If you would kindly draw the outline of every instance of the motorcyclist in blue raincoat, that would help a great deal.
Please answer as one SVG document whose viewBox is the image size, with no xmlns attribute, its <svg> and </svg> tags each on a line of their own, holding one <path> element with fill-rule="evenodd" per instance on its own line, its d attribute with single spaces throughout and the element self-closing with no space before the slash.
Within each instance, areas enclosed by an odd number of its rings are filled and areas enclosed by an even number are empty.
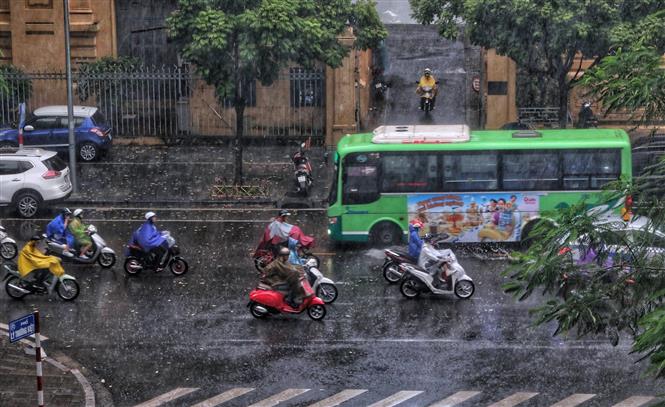
<svg viewBox="0 0 665 407">
<path fill-rule="evenodd" d="M 416 259 L 420 258 L 420 253 L 422 249 L 423 241 L 419 234 L 420 229 L 424 226 L 423 222 L 419 219 L 414 219 L 409 225 L 409 237 L 408 252 L 410 256 Z"/>
<path fill-rule="evenodd" d="M 157 220 L 156 213 L 150 211 L 145 214 L 145 221 L 133 235 L 132 240 L 140 246 L 146 253 L 154 253 L 155 259 L 159 259 L 158 269 L 163 268 L 168 252 L 168 244 L 165 237 L 162 234 L 156 227 L 155 222 Z"/>
<path fill-rule="evenodd" d="M 47 238 L 61 244 L 65 245 L 63 249 L 63 254 L 67 256 L 73 256 L 69 249 L 70 248 L 74 247 L 75 243 L 74 237 L 67 228 L 68 224 L 72 216 L 72 211 L 65 207 L 47 226 L 46 231 Z"/>
<path fill-rule="evenodd" d="M 293 238 L 288 238 L 288 247 L 290 252 L 288 262 L 294 265 L 300 266 L 304 266 L 305 262 L 300 253 L 302 247 L 299 241 Z"/>
</svg>

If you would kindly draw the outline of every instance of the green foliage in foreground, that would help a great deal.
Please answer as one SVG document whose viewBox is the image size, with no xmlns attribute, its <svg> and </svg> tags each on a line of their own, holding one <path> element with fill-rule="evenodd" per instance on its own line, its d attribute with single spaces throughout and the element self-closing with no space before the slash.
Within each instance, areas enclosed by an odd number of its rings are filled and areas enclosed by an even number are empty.
<svg viewBox="0 0 665 407">
<path fill-rule="evenodd" d="M 582 202 L 569 208 L 563 208 L 549 215 L 556 223 L 542 221 L 534 230 L 533 243 L 525 253 L 515 253 L 515 261 L 504 274 L 510 279 L 504 286 L 505 291 L 522 300 L 534 295 L 542 297 L 542 305 L 533 310 L 536 324 L 557 323 L 556 335 L 598 335 L 606 337 L 616 346 L 622 333 L 633 338 L 633 351 L 650 361 L 648 372 L 659 378 L 665 378 L 665 247 L 662 252 L 653 250 L 653 246 L 663 246 L 650 232 L 628 235 L 620 232 L 624 221 L 607 222 L 608 211 L 590 210 L 589 202 Z M 664 189 L 661 184 L 665 176 L 665 161 L 648 169 L 647 175 L 632 183 L 621 181 L 610 186 L 599 203 L 614 207 L 627 195 L 636 197 L 638 205 L 634 211 L 635 219 L 647 220 L 645 230 L 665 230 Z M 594 250 L 596 259 L 585 265 L 573 260 L 571 252 L 566 249 L 576 244 L 582 253 Z"/>
</svg>

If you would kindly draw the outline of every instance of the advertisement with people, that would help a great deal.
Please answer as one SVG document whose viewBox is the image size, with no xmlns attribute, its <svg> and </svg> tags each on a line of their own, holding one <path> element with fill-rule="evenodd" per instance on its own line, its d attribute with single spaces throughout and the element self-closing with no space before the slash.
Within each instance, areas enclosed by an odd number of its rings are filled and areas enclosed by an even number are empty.
<svg viewBox="0 0 665 407">
<path fill-rule="evenodd" d="M 507 242 L 520 240 L 522 227 L 539 212 L 539 196 L 535 194 L 511 193 L 470 193 L 466 194 L 446 193 L 444 194 L 429 194 L 407 195 L 407 202 L 410 221 L 417 217 L 424 222 L 423 232 L 441 235 L 451 242 L 469 242 L 492 241 Z"/>
</svg>

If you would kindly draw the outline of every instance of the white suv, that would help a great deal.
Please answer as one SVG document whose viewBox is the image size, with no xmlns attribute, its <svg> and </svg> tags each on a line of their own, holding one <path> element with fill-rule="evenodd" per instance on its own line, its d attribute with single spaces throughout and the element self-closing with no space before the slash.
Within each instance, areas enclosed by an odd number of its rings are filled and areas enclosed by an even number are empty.
<svg viewBox="0 0 665 407">
<path fill-rule="evenodd" d="M 21 217 L 32 218 L 40 208 L 43 202 L 52 202 L 66 199 L 72 193 L 72 185 L 70 180 L 69 169 L 66 163 L 53 152 L 40 149 L 30 149 L 24 148 L 9 152 L 0 150 L 0 206 L 13 205 Z"/>
</svg>

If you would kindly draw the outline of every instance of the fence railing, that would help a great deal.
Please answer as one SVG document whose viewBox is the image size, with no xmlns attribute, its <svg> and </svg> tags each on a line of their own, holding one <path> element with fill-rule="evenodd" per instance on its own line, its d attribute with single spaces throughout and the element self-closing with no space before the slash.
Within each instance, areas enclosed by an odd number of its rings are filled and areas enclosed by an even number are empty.
<svg viewBox="0 0 665 407">
<path fill-rule="evenodd" d="M 232 136 L 235 132 L 235 110 L 227 103 L 219 104 L 213 89 L 186 68 L 164 67 L 160 68 L 143 68 L 129 72 L 97 73 L 89 74 L 73 73 L 74 103 L 78 105 L 97 106 L 105 116 L 115 135 L 130 137 L 145 136 L 157 136 L 165 138 L 187 137 L 191 135 L 212 136 Z M 245 110 L 244 133 L 252 137 L 323 137 L 325 129 L 324 71 L 305 72 L 292 70 L 282 75 L 271 87 L 261 87 L 255 84 L 250 87 L 252 95 Z M 26 100 L 28 112 L 42 106 L 66 104 L 66 76 L 64 72 L 38 72 L 34 73 L 4 75 L 9 91 L 0 93 L 0 121 L 5 124 L 18 122 L 18 104 Z"/>
<path fill-rule="evenodd" d="M 559 115 L 559 107 L 531 107 L 529 108 L 518 108 L 518 114 L 519 120 L 523 123 L 529 124 L 535 127 L 541 127 L 556 128 L 560 127 L 558 115 Z"/>
</svg>

